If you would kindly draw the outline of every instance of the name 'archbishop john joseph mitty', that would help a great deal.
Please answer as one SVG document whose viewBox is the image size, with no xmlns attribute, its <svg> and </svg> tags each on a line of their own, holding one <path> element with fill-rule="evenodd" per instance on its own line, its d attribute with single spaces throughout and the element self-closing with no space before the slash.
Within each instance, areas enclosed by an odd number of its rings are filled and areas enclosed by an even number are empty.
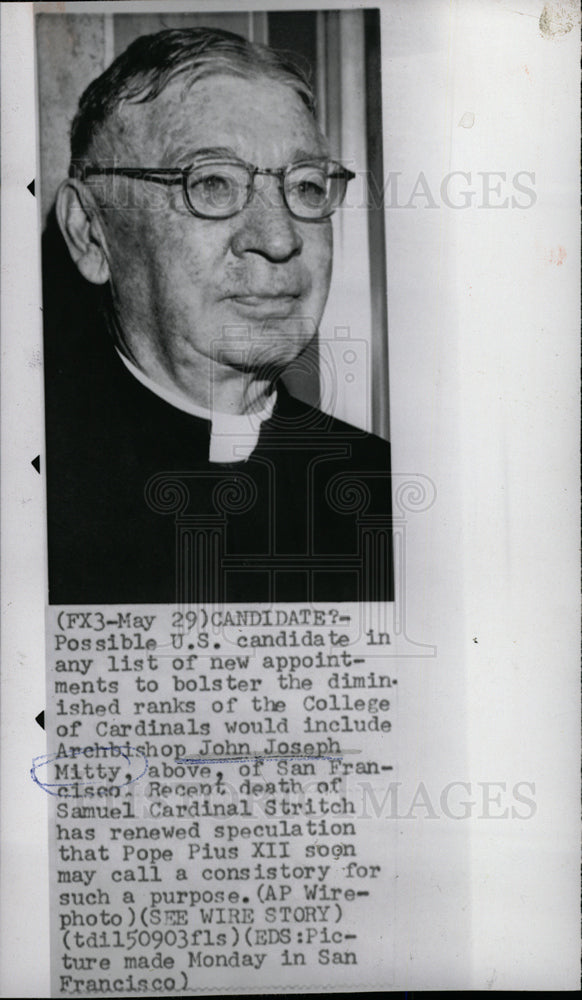
<svg viewBox="0 0 582 1000">
<path fill-rule="evenodd" d="M 104 305 L 101 337 L 85 342 L 83 328 L 75 330 L 66 357 L 47 344 L 47 457 L 50 603 L 114 603 L 196 601 L 388 600 L 392 598 L 389 467 L 389 444 L 290 396 L 280 376 L 316 335 L 328 294 L 332 264 L 332 213 L 341 206 L 352 172 L 334 160 L 316 120 L 309 82 L 288 57 L 222 30 L 167 30 L 139 38 L 83 93 L 71 132 L 71 168 L 57 195 L 56 216 L 71 257 L 84 280 L 98 287 Z"/>
</svg>

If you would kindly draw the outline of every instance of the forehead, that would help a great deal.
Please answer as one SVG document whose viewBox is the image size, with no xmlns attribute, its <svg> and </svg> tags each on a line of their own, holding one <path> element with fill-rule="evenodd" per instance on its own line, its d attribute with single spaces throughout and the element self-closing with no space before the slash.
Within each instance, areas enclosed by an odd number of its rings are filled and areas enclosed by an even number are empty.
<svg viewBox="0 0 582 1000">
<path fill-rule="evenodd" d="M 290 85 L 267 78 L 248 79 L 232 75 L 218 74 L 203 78 L 190 87 L 185 87 L 183 80 L 175 80 L 153 101 L 139 105 L 126 105 L 122 111 L 125 127 L 132 135 L 132 143 L 141 156 L 148 158 L 148 165 L 185 165 L 197 151 L 212 149 L 229 149 L 238 156 L 264 166 L 278 166 L 298 156 L 321 155 L 327 151 L 324 139 L 313 117 Z"/>
</svg>

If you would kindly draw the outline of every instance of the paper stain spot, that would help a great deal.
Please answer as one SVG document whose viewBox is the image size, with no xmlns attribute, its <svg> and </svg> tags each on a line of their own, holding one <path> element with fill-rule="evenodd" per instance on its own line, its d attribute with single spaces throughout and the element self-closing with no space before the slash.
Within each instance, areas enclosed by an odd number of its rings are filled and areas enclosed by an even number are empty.
<svg viewBox="0 0 582 1000">
<path fill-rule="evenodd" d="M 462 116 L 459 122 L 459 127 L 461 127 L 469 129 L 473 127 L 475 122 L 475 115 L 473 112 L 467 111 Z"/>
<path fill-rule="evenodd" d="M 62 0 L 54 0 L 54 2 L 45 2 L 44 7 L 43 13 L 47 13 L 52 14 L 56 13 L 58 14 L 62 14 L 66 13 L 66 3 Z"/>
<path fill-rule="evenodd" d="M 567 253 L 564 247 L 559 244 L 556 248 L 552 248 L 549 252 L 546 259 L 547 259 L 548 263 L 553 264 L 556 266 L 561 266 L 567 258 Z"/>
<path fill-rule="evenodd" d="M 555 1 L 546 3 L 540 17 L 539 24 L 540 31 L 543 36 L 549 39 L 565 35 L 570 32 L 575 25 L 580 22 L 580 12 L 577 4 L 569 0 L 565 2 L 558 2 Z"/>
</svg>

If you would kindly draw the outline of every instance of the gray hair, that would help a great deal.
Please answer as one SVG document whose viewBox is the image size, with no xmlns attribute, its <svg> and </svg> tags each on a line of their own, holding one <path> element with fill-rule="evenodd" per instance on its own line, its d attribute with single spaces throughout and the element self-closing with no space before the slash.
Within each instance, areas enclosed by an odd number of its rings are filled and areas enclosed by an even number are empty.
<svg viewBox="0 0 582 1000">
<path fill-rule="evenodd" d="M 83 93 L 71 129 L 71 160 L 74 165 L 87 160 L 96 137 L 124 102 L 143 103 L 154 100 L 175 78 L 183 77 L 188 88 L 204 77 L 219 73 L 226 73 L 252 79 L 264 77 L 286 83 L 295 90 L 311 114 L 315 115 L 315 100 L 307 75 L 294 60 L 292 56 L 261 44 L 253 43 L 238 35 L 220 29 L 193 28 L 189 29 L 170 29 L 137 38 Z"/>
</svg>

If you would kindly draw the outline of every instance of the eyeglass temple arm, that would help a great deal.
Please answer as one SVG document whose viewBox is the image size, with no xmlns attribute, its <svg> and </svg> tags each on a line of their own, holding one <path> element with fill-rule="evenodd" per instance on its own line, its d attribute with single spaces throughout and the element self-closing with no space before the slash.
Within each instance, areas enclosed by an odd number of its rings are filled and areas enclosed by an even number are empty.
<svg viewBox="0 0 582 1000">
<path fill-rule="evenodd" d="M 346 180 L 346 182 L 353 180 L 357 174 L 342 165 L 338 164 L 336 169 L 331 172 L 328 176 L 335 178 L 342 178 Z"/>
<path fill-rule="evenodd" d="M 94 167 L 90 166 L 78 168 L 72 164 L 69 170 L 69 176 L 84 180 L 88 177 L 97 175 L 122 176 L 151 181 L 165 185 L 171 185 L 180 183 L 187 170 L 180 168 L 170 168 Z"/>
<path fill-rule="evenodd" d="M 166 185 L 172 185 L 180 182 L 184 175 L 188 173 L 190 168 L 155 168 L 121 167 L 94 167 L 90 166 L 78 167 L 72 163 L 69 169 L 69 176 L 83 180 L 88 177 L 99 175 L 117 175 L 147 180 Z M 340 166 L 329 175 L 333 177 L 341 177 L 348 181 L 353 180 L 357 175 L 348 168 Z M 285 169 L 274 170 L 270 169 L 261 170 L 251 165 L 244 164 L 255 173 L 278 176 L 284 176 Z"/>
</svg>

